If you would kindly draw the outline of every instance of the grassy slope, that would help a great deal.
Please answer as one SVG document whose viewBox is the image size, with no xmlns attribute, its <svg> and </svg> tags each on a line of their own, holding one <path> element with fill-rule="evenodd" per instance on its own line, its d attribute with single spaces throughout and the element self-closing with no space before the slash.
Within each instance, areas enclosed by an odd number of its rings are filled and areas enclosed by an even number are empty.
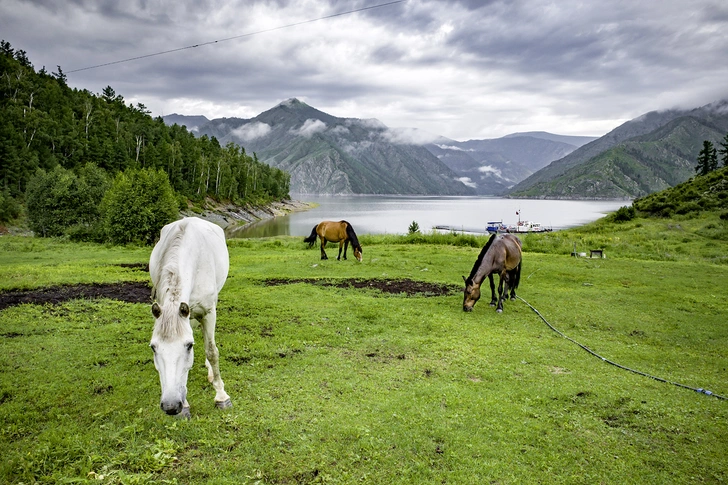
<svg viewBox="0 0 728 485">
<path fill-rule="evenodd" d="M 20 306 L 0 311 L 0 454 L 0 482 L 55 483 L 64 479 L 108 483 L 348 483 L 363 481 L 369 483 L 644 483 L 719 482 L 728 480 L 728 402 L 622 371 L 601 361 L 554 333 L 522 302 L 509 302 L 501 316 L 481 301 L 470 315 L 461 311 L 462 294 L 434 298 L 385 296 L 372 292 L 301 284 L 269 287 L 260 284 L 264 278 L 408 278 L 459 285 L 470 269 L 484 240 L 449 236 L 422 237 L 430 243 L 408 244 L 406 238 L 363 236 L 365 262 L 318 261 L 318 249 L 307 250 L 298 238 L 230 241 L 231 274 L 220 298 L 217 341 L 221 352 L 221 372 L 235 407 L 226 413 L 215 410 L 200 351 L 188 384 L 193 420 L 186 422 L 167 417 L 158 408 L 159 386 L 148 346 L 152 321 L 148 306 L 107 301 L 74 301 L 58 306 Z M 698 219 L 633 221 L 619 226 L 602 221 L 581 229 L 524 237 L 524 271 L 520 293 L 556 327 L 609 359 L 667 379 L 728 395 L 728 309 L 727 240 L 724 224 L 715 214 Z M 143 280 L 146 274 L 113 265 L 146 261 L 149 249 L 123 249 L 9 237 L 0 238 L 0 285 L 4 288 L 33 287 L 64 282 Z M 575 241 L 580 251 L 603 246 L 609 259 L 569 258 Z"/>
</svg>

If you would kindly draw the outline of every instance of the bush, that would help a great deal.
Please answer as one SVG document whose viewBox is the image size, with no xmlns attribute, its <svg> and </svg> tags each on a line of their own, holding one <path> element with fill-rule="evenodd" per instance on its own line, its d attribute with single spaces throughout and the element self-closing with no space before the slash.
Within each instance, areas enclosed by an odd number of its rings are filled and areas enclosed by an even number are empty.
<svg viewBox="0 0 728 485">
<path fill-rule="evenodd" d="M 8 190 L 0 191 L 0 223 L 6 223 L 18 217 L 21 211 L 20 205 L 10 194 Z"/>
<path fill-rule="evenodd" d="M 102 201 L 101 208 L 104 230 L 109 240 L 115 244 L 137 243 L 153 245 L 162 227 L 178 218 L 178 201 L 170 184 L 166 173 L 160 170 L 142 169 L 140 170 L 130 170 L 118 174 Z"/>
<path fill-rule="evenodd" d="M 689 201 L 682 204 L 676 209 L 676 213 L 682 215 L 687 214 L 691 212 L 699 212 L 701 209 L 701 205 L 693 201 Z"/>
<path fill-rule="evenodd" d="M 636 209 L 632 206 L 622 206 L 616 211 L 611 215 L 611 220 L 618 223 L 627 222 L 633 220 L 636 216 Z"/>
<path fill-rule="evenodd" d="M 30 178 L 26 191 L 26 200 L 29 226 L 38 235 L 44 237 L 62 236 L 70 226 L 94 226 L 99 220 L 99 204 L 108 184 L 104 171 L 91 163 L 79 169 L 79 175 L 58 165 L 50 173 L 40 169 Z"/>
</svg>

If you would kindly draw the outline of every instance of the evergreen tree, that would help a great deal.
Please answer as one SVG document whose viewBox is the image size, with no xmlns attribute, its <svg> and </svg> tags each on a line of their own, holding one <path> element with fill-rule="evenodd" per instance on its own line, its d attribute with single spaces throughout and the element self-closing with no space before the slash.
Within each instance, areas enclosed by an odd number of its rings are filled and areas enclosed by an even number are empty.
<svg viewBox="0 0 728 485">
<path fill-rule="evenodd" d="M 696 171 L 697 175 L 706 175 L 712 171 L 717 169 L 718 165 L 717 156 L 717 152 L 712 142 L 706 139 L 703 143 L 703 147 L 700 152 L 697 160 Z"/>
<path fill-rule="evenodd" d="M 721 159 L 723 167 L 728 167 L 728 134 L 726 134 L 723 140 L 720 144 L 722 148 L 717 151 L 721 154 Z"/>
</svg>

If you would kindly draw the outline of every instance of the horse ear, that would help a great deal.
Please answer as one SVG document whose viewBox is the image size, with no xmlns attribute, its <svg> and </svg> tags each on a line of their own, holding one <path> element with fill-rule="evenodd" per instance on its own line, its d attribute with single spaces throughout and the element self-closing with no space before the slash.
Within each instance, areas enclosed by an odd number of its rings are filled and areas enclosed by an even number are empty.
<svg viewBox="0 0 728 485">
<path fill-rule="evenodd" d="M 154 302 L 151 308 L 152 313 L 155 318 L 159 318 L 161 316 L 162 312 L 161 308 L 160 307 L 157 302 Z"/>
<path fill-rule="evenodd" d="M 467 279 L 464 275 L 463 277 L 462 275 L 463 281 L 467 283 Z"/>
<path fill-rule="evenodd" d="M 179 312 L 181 316 L 185 318 L 189 316 L 190 312 L 190 309 L 187 303 L 182 302 L 181 304 L 180 302 Z"/>
</svg>

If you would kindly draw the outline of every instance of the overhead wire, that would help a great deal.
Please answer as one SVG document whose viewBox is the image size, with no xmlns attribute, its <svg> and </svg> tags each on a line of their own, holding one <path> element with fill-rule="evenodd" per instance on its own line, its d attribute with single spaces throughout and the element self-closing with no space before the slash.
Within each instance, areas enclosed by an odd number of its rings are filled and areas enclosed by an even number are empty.
<svg viewBox="0 0 728 485">
<path fill-rule="evenodd" d="M 721 400 L 728 400 L 728 397 L 723 396 L 703 388 L 696 388 L 675 382 L 624 366 L 602 356 L 592 350 L 586 346 L 566 335 L 549 323 L 541 313 L 527 301 L 518 295 L 517 298 L 523 302 L 537 314 L 549 328 L 567 340 L 577 345 L 590 354 L 609 364 L 630 372 L 646 377 L 662 382 L 710 396 L 716 397 Z"/>
<path fill-rule="evenodd" d="M 163 51 L 128 58 L 90 66 L 67 71 L 66 74 L 77 72 L 143 59 L 195 48 L 229 41 L 275 31 L 342 16 L 360 12 L 384 7 L 406 2 L 408 0 L 395 0 L 389 2 L 355 9 L 315 18 L 270 28 L 229 37 Z"/>
</svg>

